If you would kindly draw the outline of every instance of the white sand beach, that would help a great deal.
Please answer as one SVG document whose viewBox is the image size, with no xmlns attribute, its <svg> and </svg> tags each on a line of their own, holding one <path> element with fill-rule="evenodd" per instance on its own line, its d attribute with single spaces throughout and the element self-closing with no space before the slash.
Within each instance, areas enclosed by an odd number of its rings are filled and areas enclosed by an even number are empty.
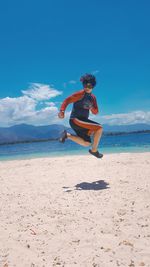
<svg viewBox="0 0 150 267">
<path fill-rule="evenodd" d="M 63 266 L 67 267 L 78 266 L 87 267 L 146 266 L 150 266 L 150 152 L 146 153 L 133 153 L 111 154 L 104 155 L 104 159 L 96 159 L 90 155 L 80 156 L 69 156 L 53 158 L 45 158 L 9 161 L 4 161 L 0 162 L 0 267 L 40 267 Z"/>
</svg>

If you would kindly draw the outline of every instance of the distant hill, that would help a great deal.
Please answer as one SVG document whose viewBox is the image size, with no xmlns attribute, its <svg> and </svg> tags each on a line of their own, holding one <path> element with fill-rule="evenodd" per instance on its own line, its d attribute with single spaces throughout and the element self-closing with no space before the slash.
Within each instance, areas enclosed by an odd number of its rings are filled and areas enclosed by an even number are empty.
<svg viewBox="0 0 150 267">
<path fill-rule="evenodd" d="M 67 129 L 67 127 L 60 125 L 55 124 L 46 126 L 35 126 L 24 124 L 19 124 L 21 125 L 16 125 L 11 127 L 5 128 L 0 128 L 0 144 L 7 143 L 14 143 L 30 141 L 43 140 L 51 139 L 54 140 L 59 138 L 61 132 L 65 129 Z"/>
<path fill-rule="evenodd" d="M 126 132 L 130 133 L 128 132 L 143 131 L 150 130 L 150 124 L 143 124 L 145 123 L 141 124 L 143 123 L 139 124 L 125 125 L 111 125 L 103 124 L 104 131 L 107 132 Z"/>
<path fill-rule="evenodd" d="M 0 144 L 7 144 L 11 143 L 28 142 L 50 140 L 56 140 L 59 138 L 60 134 L 64 129 L 69 129 L 72 133 L 72 130 L 62 125 L 56 124 L 49 125 L 45 126 L 36 126 L 24 124 L 19 124 L 21 125 L 17 125 L 10 127 L 4 128 L 0 127 Z M 118 125 L 112 126 L 104 124 L 103 126 L 104 130 L 104 134 L 115 134 L 120 133 L 118 134 L 124 133 L 128 133 L 140 131 L 150 131 L 150 125 L 146 124 L 123 125 Z"/>
</svg>

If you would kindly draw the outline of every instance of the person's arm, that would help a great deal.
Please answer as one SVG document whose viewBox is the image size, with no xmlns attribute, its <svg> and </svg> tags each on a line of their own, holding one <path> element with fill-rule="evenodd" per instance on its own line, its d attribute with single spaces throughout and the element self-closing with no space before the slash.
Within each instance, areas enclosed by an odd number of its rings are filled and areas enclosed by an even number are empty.
<svg viewBox="0 0 150 267">
<path fill-rule="evenodd" d="M 84 90 L 81 90 L 77 92 L 66 98 L 61 105 L 59 115 L 58 113 L 59 118 L 64 118 L 64 114 L 67 107 L 70 103 L 73 103 L 77 101 L 82 98 L 82 97 L 84 94 Z"/>
<path fill-rule="evenodd" d="M 66 108 L 67 108 L 68 104 L 73 103 L 79 100 L 83 96 L 84 92 L 84 90 L 81 90 L 77 92 L 66 98 L 61 105 L 60 110 L 61 111 L 65 112 Z"/>
<path fill-rule="evenodd" d="M 97 113 L 98 115 L 99 110 L 98 109 L 97 100 L 96 102 L 96 98 L 93 94 L 92 98 L 93 96 L 93 107 L 90 109 L 92 113 L 96 115 Z"/>
</svg>

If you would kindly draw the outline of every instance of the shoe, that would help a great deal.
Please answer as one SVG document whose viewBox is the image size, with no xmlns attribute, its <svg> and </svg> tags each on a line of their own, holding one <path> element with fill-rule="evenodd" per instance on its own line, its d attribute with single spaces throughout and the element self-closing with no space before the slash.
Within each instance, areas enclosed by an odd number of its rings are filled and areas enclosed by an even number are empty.
<svg viewBox="0 0 150 267">
<path fill-rule="evenodd" d="M 104 155 L 98 152 L 99 151 L 94 152 L 90 149 L 89 148 L 89 153 L 98 158 L 102 158 L 103 156 Z"/>
<path fill-rule="evenodd" d="M 64 143 L 67 138 L 67 131 L 65 129 L 61 134 L 60 139 L 59 137 L 59 142 Z"/>
</svg>

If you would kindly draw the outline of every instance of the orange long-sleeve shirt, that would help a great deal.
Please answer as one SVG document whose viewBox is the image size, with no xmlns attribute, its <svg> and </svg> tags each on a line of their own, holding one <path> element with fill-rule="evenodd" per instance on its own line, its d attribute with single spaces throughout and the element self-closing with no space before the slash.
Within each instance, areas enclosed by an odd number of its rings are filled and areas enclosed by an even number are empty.
<svg viewBox="0 0 150 267">
<path fill-rule="evenodd" d="M 62 104 L 60 108 L 61 111 L 65 111 L 68 105 L 68 104 L 73 103 L 73 108 L 71 114 L 71 118 L 80 117 L 88 118 L 89 114 L 89 109 L 93 114 L 97 114 L 98 112 L 98 107 L 97 103 L 96 98 L 92 93 L 87 93 L 84 89 L 79 91 L 78 91 L 73 94 L 65 99 Z"/>
</svg>

